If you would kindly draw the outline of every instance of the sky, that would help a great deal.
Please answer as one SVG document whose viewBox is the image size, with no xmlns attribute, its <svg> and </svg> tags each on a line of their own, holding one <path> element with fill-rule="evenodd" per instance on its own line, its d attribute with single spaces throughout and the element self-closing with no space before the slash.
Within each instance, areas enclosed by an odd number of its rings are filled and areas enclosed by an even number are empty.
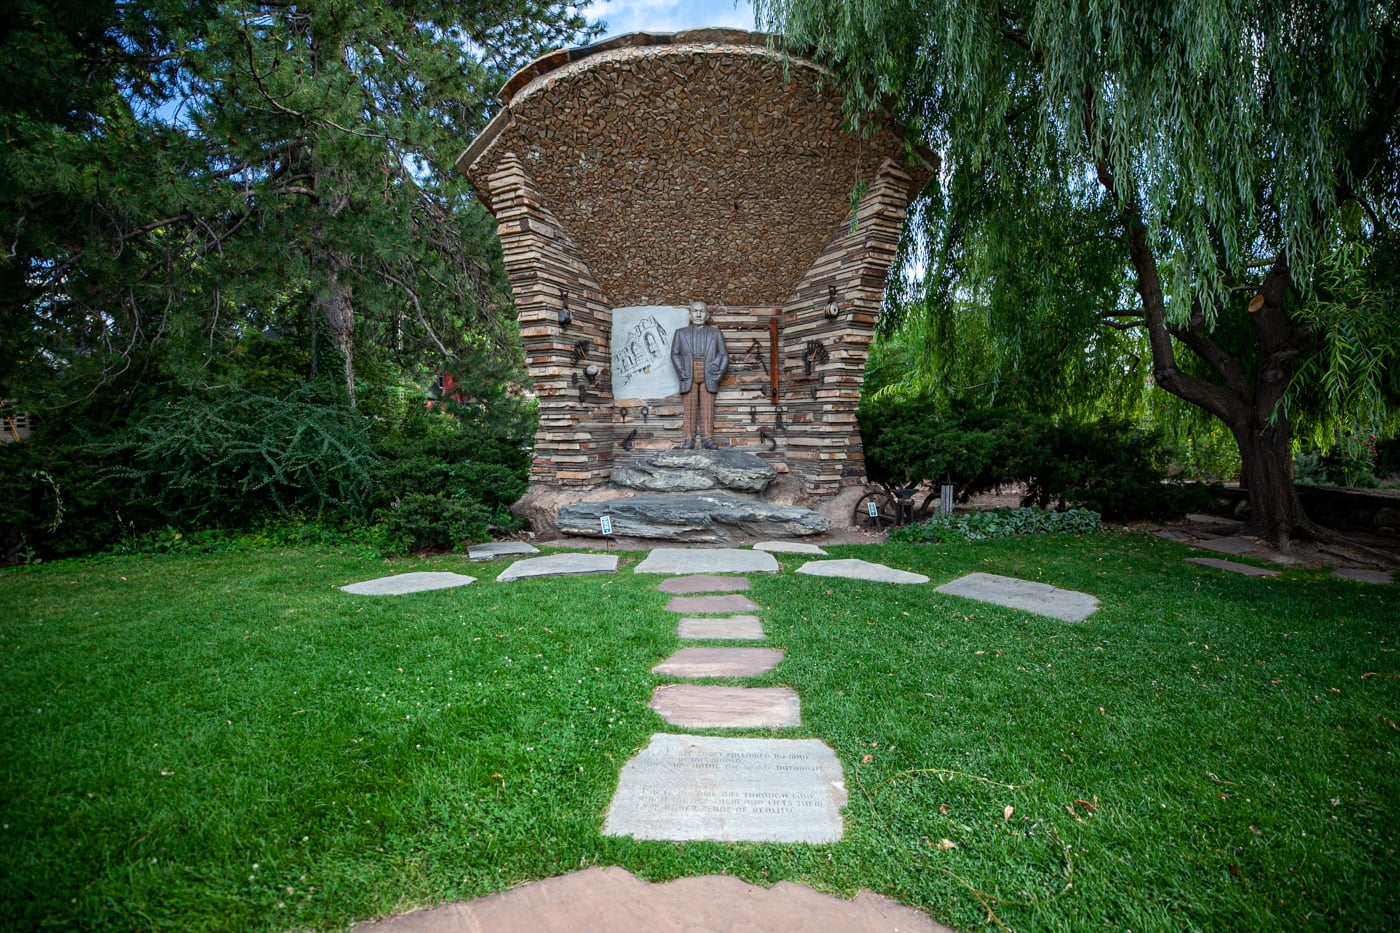
<svg viewBox="0 0 1400 933">
<path fill-rule="evenodd" d="M 654 32 L 669 32 L 704 27 L 724 27 L 751 30 L 755 28 L 754 16 L 750 0 L 643 0 L 593 0 L 585 12 L 590 21 L 606 21 L 607 27 L 606 36 L 611 37 L 639 31 Z"/>
</svg>

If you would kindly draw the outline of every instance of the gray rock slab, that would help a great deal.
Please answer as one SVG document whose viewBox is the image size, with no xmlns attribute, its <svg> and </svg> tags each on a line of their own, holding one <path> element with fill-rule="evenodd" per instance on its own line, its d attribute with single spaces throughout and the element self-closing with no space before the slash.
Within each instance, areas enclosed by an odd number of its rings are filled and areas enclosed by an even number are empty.
<svg viewBox="0 0 1400 933">
<path fill-rule="evenodd" d="M 760 493 L 777 480 L 777 471 L 760 457 L 738 451 L 725 449 L 711 450 L 689 450 L 673 450 L 617 466 L 611 471 L 610 480 L 614 485 L 654 492 L 679 492 L 715 489 L 720 488 Z"/>
<path fill-rule="evenodd" d="M 652 669 L 652 673 L 689 678 L 730 677 L 752 677 L 768 672 L 784 659 L 784 651 L 780 649 L 762 648 L 715 648 L 689 647 L 680 649 L 667 659 Z"/>
<path fill-rule="evenodd" d="M 603 828 L 604 835 L 633 837 L 638 839 L 826 843 L 840 841 L 843 831 L 840 811 L 848 799 L 841 764 L 829 747 L 818 739 L 751 739 L 659 734 L 624 767 Z"/>
<path fill-rule="evenodd" d="M 673 548 L 656 548 L 635 569 L 636 573 L 685 575 L 693 574 L 752 573 L 777 573 L 780 569 L 777 560 L 767 553 L 747 549 L 725 548 L 701 549 Z"/>
<path fill-rule="evenodd" d="M 1231 536 L 1197 540 L 1192 547 L 1235 556 L 1241 556 L 1255 554 L 1261 554 L 1264 550 L 1259 541 L 1247 538 Z"/>
<path fill-rule="evenodd" d="M 765 637 L 760 619 L 752 615 L 737 615 L 724 618 L 681 618 L 678 628 L 679 639 L 687 640 L 760 640 Z"/>
<path fill-rule="evenodd" d="M 343 592 L 360 595 L 400 595 L 463 586 L 475 582 L 476 578 L 449 572 L 414 572 L 390 576 L 339 587 Z"/>
<path fill-rule="evenodd" d="M 748 612 L 760 610 L 759 606 L 749 598 L 735 594 L 702 596 L 675 596 L 668 602 L 666 610 L 677 613 L 711 614 Z"/>
<path fill-rule="evenodd" d="M 850 901 L 786 881 L 764 888 L 725 874 L 678 878 L 664 883 L 648 883 L 617 867 L 596 867 L 525 884 L 472 901 L 446 903 L 356 925 L 351 933 L 500 933 L 505 930 L 556 933 L 585 929 L 599 933 L 642 931 L 649 933 L 688 933 L 692 931 L 760 931 L 772 933 L 955 933 L 913 908 L 863 889 Z"/>
<path fill-rule="evenodd" d="M 1393 582 L 1393 575 L 1388 572 L 1363 569 L 1338 567 L 1333 569 L 1331 576 L 1354 581 L 1380 585 L 1387 585 Z"/>
<path fill-rule="evenodd" d="M 746 578 L 705 575 L 675 577 L 664 580 L 655 588 L 659 591 L 670 594 L 686 594 L 744 591 L 750 590 L 750 583 Z"/>
<path fill-rule="evenodd" d="M 1214 525 L 1235 528 L 1242 528 L 1245 523 L 1238 519 L 1201 513 L 1190 513 L 1185 516 L 1186 520 L 1194 523 Z"/>
<path fill-rule="evenodd" d="M 800 726 L 800 701 L 797 693 L 789 688 L 757 688 L 687 685 L 662 685 L 655 690 L 650 706 L 653 710 L 670 724 L 686 728 L 787 728 Z"/>
<path fill-rule="evenodd" d="M 1070 622 L 1082 621 L 1099 608 L 1099 602 L 1095 597 L 1075 591 L 1062 589 L 1046 584 L 986 573 L 972 573 L 938 588 L 937 592 L 1022 610 Z"/>
<path fill-rule="evenodd" d="M 1150 532 L 1154 537 L 1165 540 L 1176 542 L 1190 542 L 1195 540 L 1193 536 L 1187 533 L 1170 529 L 1157 529 Z"/>
<path fill-rule="evenodd" d="M 1252 577 L 1278 577 L 1278 571 L 1261 568 L 1226 560 L 1214 558 L 1186 558 L 1185 563 L 1208 567 Z"/>
<path fill-rule="evenodd" d="M 753 544 L 753 549 L 772 553 L 803 554 L 824 556 L 828 553 L 819 546 L 804 542 L 794 541 L 764 541 Z"/>
<path fill-rule="evenodd" d="M 770 538 L 798 537 L 825 532 L 829 527 L 829 519 L 814 510 L 742 498 L 722 493 L 702 493 L 691 495 L 640 495 L 595 502 L 570 503 L 559 508 L 554 524 L 564 534 L 596 537 L 601 535 L 599 520 L 604 514 L 610 516 L 614 536 L 705 543 L 721 543 L 753 537 Z"/>
<path fill-rule="evenodd" d="M 879 564 L 857 559 L 839 559 L 841 560 L 810 561 L 795 571 L 800 574 L 846 578 L 878 582 L 906 584 L 923 584 L 929 582 L 929 576 L 900 570 Z"/>
<path fill-rule="evenodd" d="M 527 543 L 519 541 L 501 541 L 469 546 L 467 551 L 469 559 L 473 561 L 482 561 L 491 560 L 505 556 L 531 555 L 540 553 L 538 549 Z"/>
<path fill-rule="evenodd" d="M 612 573 L 617 570 L 618 556 L 588 553 L 563 553 L 516 561 L 498 575 L 497 582 L 509 582 L 514 580 L 534 577 L 600 573 Z"/>
</svg>

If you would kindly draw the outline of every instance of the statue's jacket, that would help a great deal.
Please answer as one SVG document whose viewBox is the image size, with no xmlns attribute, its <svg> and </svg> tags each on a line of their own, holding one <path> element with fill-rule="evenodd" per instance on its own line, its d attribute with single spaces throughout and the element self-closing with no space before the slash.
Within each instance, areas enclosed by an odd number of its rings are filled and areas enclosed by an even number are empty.
<svg viewBox="0 0 1400 933">
<path fill-rule="evenodd" d="M 675 332 L 672 344 L 671 359 L 679 379 L 679 390 L 682 395 L 692 389 L 694 378 L 694 363 L 699 360 L 705 364 L 705 389 L 711 393 L 716 393 L 729 362 L 723 336 L 719 329 L 711 325 L 682 327 Z"/>
</svg>

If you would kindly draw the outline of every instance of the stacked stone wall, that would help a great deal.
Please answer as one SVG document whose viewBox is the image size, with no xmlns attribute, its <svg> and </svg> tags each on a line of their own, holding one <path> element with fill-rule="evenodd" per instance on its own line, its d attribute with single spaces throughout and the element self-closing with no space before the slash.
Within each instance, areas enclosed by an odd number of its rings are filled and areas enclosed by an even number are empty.
<svg viewBox="0 0 1400 933">
<path fill-rule="evenodd" d="M 592 363 L 606 370 L 610 304 L 562 224 L 544 204 L 533 181 L 514 154 L 506 154 L 489 183 L 507 273 L 511 281 L 528 368 L 540 407 L 530 483 L 560 486 L 590 486 L 606 482 L 613 458 L 611 395 L 605 378 L 589 382 L 585 368 Z M 558 316 L 567 296 L 571 323 L 561 326 Z"/>
</svg>

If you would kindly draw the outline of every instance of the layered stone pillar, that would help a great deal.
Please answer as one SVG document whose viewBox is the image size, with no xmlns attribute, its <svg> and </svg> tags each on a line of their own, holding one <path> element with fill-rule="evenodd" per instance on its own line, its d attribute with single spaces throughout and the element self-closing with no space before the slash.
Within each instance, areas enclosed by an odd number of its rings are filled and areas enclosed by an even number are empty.
<svg viewBox="0 0 1400 933">
<path fill-rule="evenodd" d="M 508 153 L 489 177 L 492 211 L 497 219 L 506 270 L 512 285 L 525 354 L 540 409 L 530 483 L 551 486 L 594 486 L 607 481 L 613 461 L 612 390 L 603 376 L 608 355 L 609 303 L 562 224 L 544 203 L 536 186 L 514 153 Z M 561 311 L 567 310 L 567 321 L 561 321 Z"/>
</svg>

